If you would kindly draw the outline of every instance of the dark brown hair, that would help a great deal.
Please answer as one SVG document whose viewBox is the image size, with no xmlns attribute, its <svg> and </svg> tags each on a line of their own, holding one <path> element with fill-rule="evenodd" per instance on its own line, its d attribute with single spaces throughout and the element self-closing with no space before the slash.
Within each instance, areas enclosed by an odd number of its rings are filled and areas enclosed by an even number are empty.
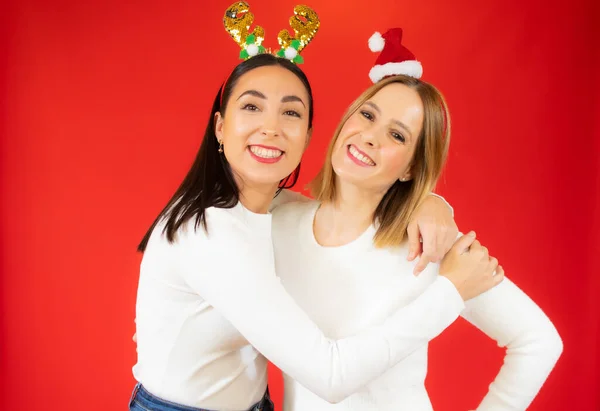
<svg viewBox="0 0 600 411">
<path fill-rule="evenodd" d="M 214 127 L 214 116 L 219 111 L 223 117 L 232 92 L 240 77 L 257 68 L 267 66 L 279 66 L 288 70 L 297 76 L 306 88 L 309 96 L 309 109 L 308 128 L 312 130 L 313 112 L 313 97 L 310 84 L 304 72 L 288 60 L 268 54 L 260 54 L 238 64 L 219 91 L 214 101 L 201 145 L 194 161 L 185 178 L 175 193 L 154 221 L 138 246 L 138 251 L 144 252 L 151 234 L 158 223 L 162 220 L 167 221 L 163 231 L 166 235 L 169 242 L 173 242 L 176 234 L 180 227 L 190 219 L 195 217 L 195 230 L 201 224 L 207 231 L 205 212 L 208 207 L 233 208 L 239 201 L 239 190 L 236 184 L 229 164 L 224 156 L 218 152 L 218 144 Z M 297 181 L 300 170 L 300 164 L 293 172 L 279 183 L 280 189 L 293 187 Z"/>
</svg>

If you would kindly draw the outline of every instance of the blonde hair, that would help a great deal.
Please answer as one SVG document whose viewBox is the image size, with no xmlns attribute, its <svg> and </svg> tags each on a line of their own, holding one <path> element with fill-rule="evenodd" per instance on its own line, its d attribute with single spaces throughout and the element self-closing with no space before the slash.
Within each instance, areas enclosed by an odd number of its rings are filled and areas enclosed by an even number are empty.
<svg viewBox="0 0 600 411">
<path fill-rule="evenodd" d="M 397 246 L 405 240 L 407 229 L 411 215 L 420 204 L 434 188 L 441 173 L 447 157 L 450 139 L 450 118 L 446 101 L 440 92 L 430 84 L 408 76 L 399 75 L 387 78 L 376 83 L 363 92 L 349 107 L 338 126 L 330 143 L 324 165 L 309 186 L 312 194 L 318 201 L 336 201 L 336 178 L 331 161 L 333 150 L 342 128 L 348 119 L 367 101 L 383 88 L 392 83 L 404 84 L 417 92 L 422 100 L 424 111 L 423 127 L 417 141 L 410 168 L 412 177 L 410 181 L 404 182 L 396 181 L 388 190 L 380 202 L 374 213 L 373 220 L 378 226 L 374 240 L 376 247 Z"/>
</svg>

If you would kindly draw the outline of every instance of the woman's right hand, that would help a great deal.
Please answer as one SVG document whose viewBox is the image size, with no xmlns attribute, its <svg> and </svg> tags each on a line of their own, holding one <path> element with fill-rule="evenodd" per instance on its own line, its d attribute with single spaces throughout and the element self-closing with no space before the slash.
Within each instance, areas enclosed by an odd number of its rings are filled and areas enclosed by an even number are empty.
<svg viewBox="0 0 600 411">
<path fill-rule="evenodd" d="M 474 232 L 470 232 L 457 240 L 441 262 L 439 273 L 450 280 L 454 284 L 464 301 L 466 301 L 477 296 L 499 284 L 504 279 L 504 272 L 497 259 L 489 256 L 488 250 L 484 247 L 476 240 L 476 236 Z"/>
</svg>

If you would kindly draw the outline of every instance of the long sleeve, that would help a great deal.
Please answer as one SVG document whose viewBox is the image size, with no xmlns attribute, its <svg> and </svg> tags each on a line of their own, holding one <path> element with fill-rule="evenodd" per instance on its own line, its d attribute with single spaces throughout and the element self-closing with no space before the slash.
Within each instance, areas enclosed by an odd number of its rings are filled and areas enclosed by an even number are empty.
<svg viewBox="0 0 600 411">
<path fill-rule="evenodd" d="M 496 341 L 500 347 L 507 347 L 504 362 L 497 376 L 490 386 L 487 394 L 478 407 L 477 411 L 510 411 L 525 410 L 534 399 L 550 373 L 562 352 L 562 341 L 556 329 L 546 315 L 527 295 L 506 277 L 502 283 L 485 293 L 467 302 L 465 311 L 460 315 Z"/>
<path fill-rule="evenodd" d="M 453 283 L 441 276 L 418 298 L 409 305 L 395 312 L 382 324 L 351 337 L 334 341 L 325 337 L 321 331 L 297 305 L 284 289 L 275 273 L 271 237 L 222 218 L 209 220 L 210 236 L 188 233 L 179 237 L 177 242 L 179 267 L 186 283 L 208 303 L 216 309 L 260 352 L 283 371 L 308 389 L 329 402 L 339 402 L 386 371 L 406 356 L 439 334 L 456 319 L 465 306 Z"/>
<path fill-rule="evenodd" d="M 431 192 L 430 195 L 434 196 L 442 200 L 447 205 L 451 212 L 452 216 L 454 216 L 454 210 L 453 208 L 446 199 L 442 196 L 438 194 Z"/>
</svg>

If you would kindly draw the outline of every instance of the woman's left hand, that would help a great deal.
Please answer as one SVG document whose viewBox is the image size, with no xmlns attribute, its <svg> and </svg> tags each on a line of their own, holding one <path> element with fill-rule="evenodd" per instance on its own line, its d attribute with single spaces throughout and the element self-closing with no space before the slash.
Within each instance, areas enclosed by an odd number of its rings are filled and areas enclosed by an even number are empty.
<svg viewBox="0 0 600 411">
<path fill-rule="evenodd" d="M 407 228 L 409 245 L 408 261 L 412 261 L 421 253 L 421 257 L 414 270 L 414 274 L 417 275 L 424 270 L 430 262 L 439 262 L 446 254 L 450 249 L 456 240 L 458 233 L 458 228 L 453 217 L 452 210 L 444 200 L 434 195 L 429 195 L 425 201 L 416 209 Z"/>
</svg>

